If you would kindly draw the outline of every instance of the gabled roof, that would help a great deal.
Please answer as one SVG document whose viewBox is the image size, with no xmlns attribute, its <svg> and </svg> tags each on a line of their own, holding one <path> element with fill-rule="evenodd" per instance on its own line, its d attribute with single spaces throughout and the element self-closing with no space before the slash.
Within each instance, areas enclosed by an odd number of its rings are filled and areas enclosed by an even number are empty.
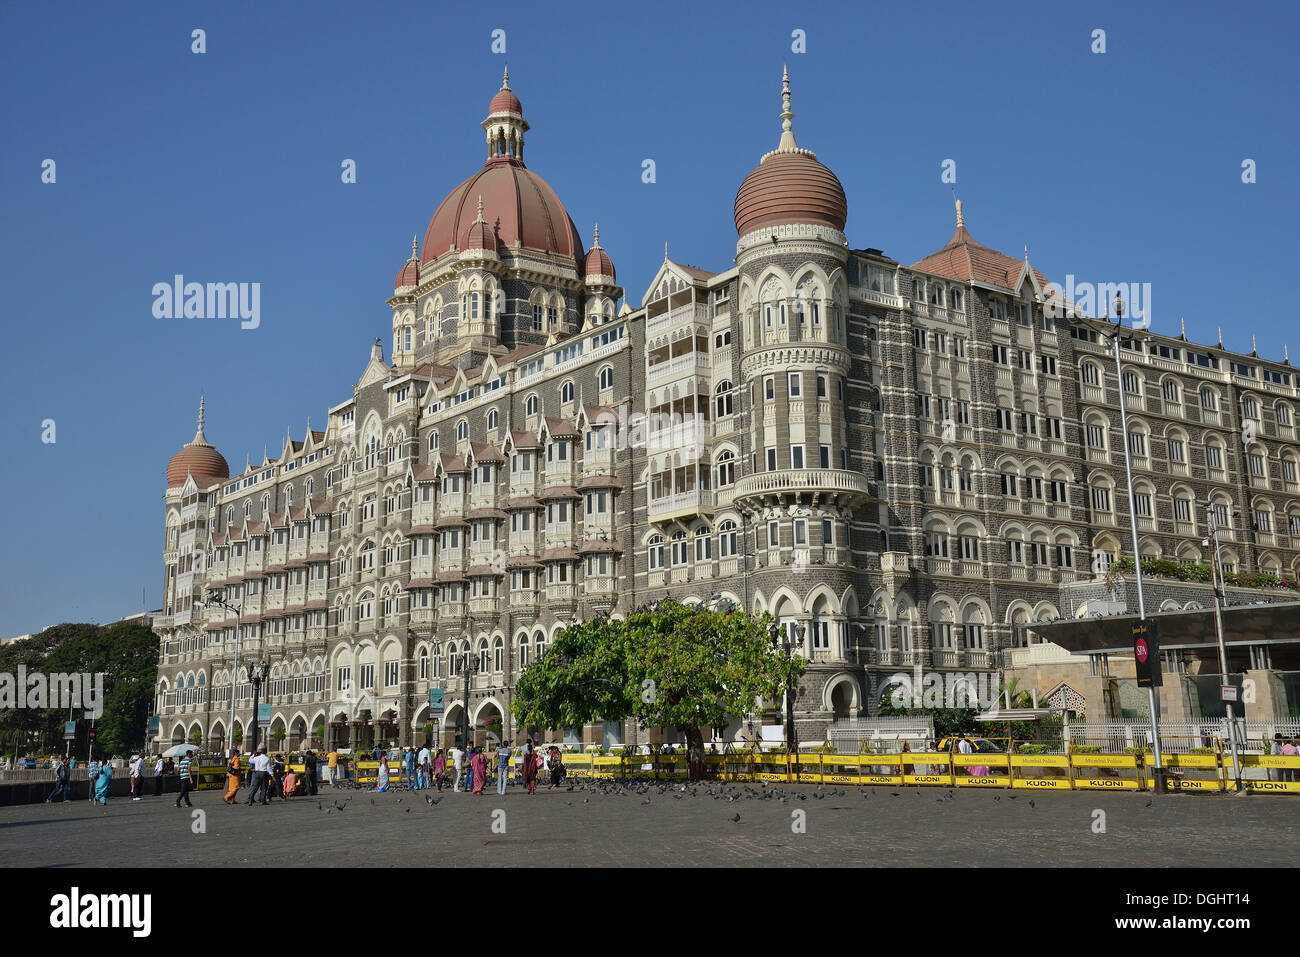
<svg viewBox="0 0 1300 957">
<path fill-rule="evenodd" d="M 973 282 L 1010 290 L 1016 290 L 1027 262 L 1006 255 L 983 245 L 974 240 L 963 224 L 959 225 L 948 243 L 938 251 L 913 264 L 911 268 L 963 282 Z M 1030 267 L 1040 287 L 1045 289 L 1049 281 L 1042 274 Z"/>
</svg>

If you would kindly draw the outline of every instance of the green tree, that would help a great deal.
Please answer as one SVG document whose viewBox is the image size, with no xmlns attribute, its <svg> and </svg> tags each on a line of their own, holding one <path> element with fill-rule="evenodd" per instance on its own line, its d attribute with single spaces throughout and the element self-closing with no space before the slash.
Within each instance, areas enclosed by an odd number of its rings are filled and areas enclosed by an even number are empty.
<svg viewBox="0 0 1300 957">
<path fill-rule="evenodd" d="M 157 679 L 159 640 L 150 628 L 131 622 L 120 622 L 105 626 L 72 626 L 79 630 L 66 635 L 49 655 L 45 667 L 50 672 L 104 673 L 104 693 L 103 712 L 96 721 L 96 751 L 109 754 L 128 754 L 143 747 L 148 719 L 153 709 Z M 55 714 L 55 722 L 66 719 Z"/>
<path fill-rule="evenodd" d="M 690 747 L 703 749 L 702 727 L 725 725 L 731 718 L 753 712 L 758 701 L 770 701 L 805 672 L 806 661 L 798 655 L 788 657 L 772 648 L 768 631 L 770 617 L 755 618 L 738 610 L 718 610 L 670 601 L 638 609 L 621 621 L 602 616 L 565 627 L 545 657 L 533 663 L 521 674 L 511 706 L 521 727 L 569 728 L 601 720 L 636 719 L 642 727 L 682 727 Z"/>
</svg>

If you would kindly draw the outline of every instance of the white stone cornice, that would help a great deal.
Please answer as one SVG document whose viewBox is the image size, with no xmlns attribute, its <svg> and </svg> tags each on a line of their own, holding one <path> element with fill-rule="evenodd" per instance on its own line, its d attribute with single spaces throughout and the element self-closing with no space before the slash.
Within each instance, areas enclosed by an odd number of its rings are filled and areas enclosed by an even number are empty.
<svg viewBox="0 0 1300 957">
<path fill-rule="evenodd" d="M 843 349 L 822 344 L 783 344 L 752 351 L 743 357 L 741 364 L 741 376 L 747 379 L 753 376 L 773 369 L 827 367 L 846 374 L 851 366 L 851 356 Z"/>
</svg>

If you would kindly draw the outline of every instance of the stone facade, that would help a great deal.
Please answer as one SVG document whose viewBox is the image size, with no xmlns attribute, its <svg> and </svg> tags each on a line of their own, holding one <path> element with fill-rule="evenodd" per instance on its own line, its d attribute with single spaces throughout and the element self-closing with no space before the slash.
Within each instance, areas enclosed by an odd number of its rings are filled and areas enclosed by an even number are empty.
<svg viewBox="0 0 1300 957">
<path fill-rule="evenodd" d="M 1300 572 L 1300 491 L 1293 410 L 1300 394 L 1289 366 L 1156 334 L 1124 353 L 1124 382 L 1117 380 L 1104 322 L 1074 317 L 1031 266 L 978 245 L 962 225 L 941 252 L 908 268 L 873 249 L 856 250 L 824 216 L 757 228 L 738 238 L 734 268 L 717 274 L 666 260 L 634 310 L 597 244 L 584 256 L 501 242 L 501 211 L 481 199 L 465 245 L 412 253 L 395 283 L 390 360 L 377 340 L 352 394 L 329 410 L 328 423 L 231 478 L 199 484 L 192 475 L 166 492 L 165 597 L 157 708 L 164 741 L 227 742 L 236 659 L 270 663 L 271 741 L 289 747 L 423 741 L 431 689 L 445 692 L 439 742 L 450 745 L 464 709 L 478 743 L 497 733 L 518 739 L 509 708 L 517 677 L 568 622 L 670 596 L 769 612 L 810 664 L 795 705 L 801 741 L 821 740 L 830 721 L 872 713 L 889 674 L 912 669 L 997 670 L 1005 648 L 1027 644 L 1025 622 L 1061 615 L 1060 587 L 1103 570 L 1124 548 L 1127 512 L 1117 390 L 1126 388 L 1138 472 L 1143 554 L 1201 559 L 1205 501 L 1223 505 L 1225 561 L 1237 569 Z M 542 735 L 587 744 L 655 740 L 660 732 L 609 724 Z M 252 722 L 252 689 L 239 673 L 234 720 L 241 734 Z M 500 113 L 520 156 L 488 159 L 522 169 L 522 114 Z M 723 737 L 780 719 L 770 710 L 736 718 Z"/>
</svg>

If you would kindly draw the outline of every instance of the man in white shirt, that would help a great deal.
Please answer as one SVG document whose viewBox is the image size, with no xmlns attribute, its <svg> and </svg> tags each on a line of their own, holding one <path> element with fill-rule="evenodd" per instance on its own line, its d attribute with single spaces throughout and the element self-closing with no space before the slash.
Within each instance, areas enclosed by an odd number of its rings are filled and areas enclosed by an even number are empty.
<svg viewBox="0 0 1300 957">
<path fill-rule="evenodd" d="M 259 747 L 257 753 L 251 760 L 250 765 L 253 775 L 253 779 L 247 804 L 252 807 L 260 790 L 261 796 L 260 804 L 269 805 L 268 794 L 271 769 L 271 764 L 264 747 Z"/>
<path fill-rule="evenodd" d="M 428 770 L 430 766 L 431 756 L 429 748 L 426 744 L 420 750 L 418 754 L 417 761 L 418 787 L 426 790 L 429 786 Z"/>
<path fill-rule="evenodd" d="M 463 791 L 463 768 L 465 752 L 457 745 L 452 751 L 454 768 L 455 773 L 454 780 L 454 791 L 459 792 Z"/>
<path fill-rule="evenodd" d="M 140 792 L 142 783 L 143 762 L 139 755 L 132 755 L 130 762 L 130 775 L 132 798 L 133 802 L 141 800 Z"/>
</svg>

